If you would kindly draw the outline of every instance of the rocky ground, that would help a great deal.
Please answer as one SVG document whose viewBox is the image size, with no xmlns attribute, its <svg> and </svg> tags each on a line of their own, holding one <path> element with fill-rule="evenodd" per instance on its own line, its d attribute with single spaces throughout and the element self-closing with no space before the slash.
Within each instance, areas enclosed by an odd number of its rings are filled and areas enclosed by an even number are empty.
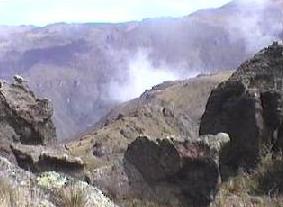
<svg viewBox="0 0 283 207">
<path fill-rule="evenodd" d="M 58 142 L 52 120 L 52 106 L 48 100 L 36 98 L 22 78 L 15 75 L 13 83 L 1 82 L 0 93 L 0 176 L 0 199 L 2 207 L 15 206 L 99 206 L 103 207 L 118 206 L 129 207 L 138 206 L 181 207 L 264 206 L 283 206 L 283 198 L 281 194 L 283 189 L 282 127 L 283 53 L 283 45 L 274 43 L 240 66 L 234 73 L 228 72 L 219 74 L 203 75 L 191 80 L 162 83 L 143 93 L 138 99 L 132 100 L 115 108 L 97 124 L 79 137 L 67 143 Z"/>
</svg>

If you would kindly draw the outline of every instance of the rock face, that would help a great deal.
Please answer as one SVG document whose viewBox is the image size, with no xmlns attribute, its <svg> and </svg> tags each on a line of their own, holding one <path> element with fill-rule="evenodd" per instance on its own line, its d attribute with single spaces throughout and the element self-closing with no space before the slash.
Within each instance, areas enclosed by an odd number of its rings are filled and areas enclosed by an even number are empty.
<svg viewBox="0 0 283 207">
<path fill-rule="evenodd" d="M 220 132 L 228 133 L 231 139 L 230 143 L 220 156 L 221 165 L 224 173 L 234 172 L 240 168 L 249 169 L 254 168 L 265 145 L 272 146 L 274 150 L 283 150 L 282 139 L 282 108 L 283 104 L 282 100 L 283 88 L 283 46 L 275 42 L 270 46 L 261 51 L 251 59 L 240 66 L 236 72 L 232 74 L 228 81 L 220 83 L 218 87 L 212 91 L 206 107 L 206 110 L 202 117 L 200 127 L 200 134 L 216 134 Z"/>
<path fill-rule="evenodd" d="M 154 141 L 147 137 L 140 137 L 130 144 L 126 153 L 125 154 L 125 160 L 135 167 L 140 173 L 149 186 L 150 190 L 157 194 L 157 197 L 167 197 L 163 195 L 170 195 L 170 199 L 175 196 L 177 199 L 181 200 L 182 205 L 187 206 L 208 206 L 215 196 L 218 190 L 219 178 L 219 167 L 218 156 L 223 146 L 229 142 L 229 138 L 227 134 L 220 134 L 216 136 L 204 136 L 195 141 L 189 140 L 183 142 L 169 139 L 157 140 Z M 132 180 L 132 185 L 134 185 L 135 180 Z"/>
<path fill-rule="evenodd" d="M 5 82 L 1 82 L 0 93 L 0 141 L 7 140 L 10 142 L 19 142 L 25 144 L 44 144 L 44 145 L 56 140 L 56 130 L 54 125 L 51 119 L 53 113 L 53 109 L 50 103 L 47 99 L 37 99 L 33 93 L 26 84 L 23 79 L 21 79 L 17 76 L 12 84 L 9 84 Z"/>
</svg>

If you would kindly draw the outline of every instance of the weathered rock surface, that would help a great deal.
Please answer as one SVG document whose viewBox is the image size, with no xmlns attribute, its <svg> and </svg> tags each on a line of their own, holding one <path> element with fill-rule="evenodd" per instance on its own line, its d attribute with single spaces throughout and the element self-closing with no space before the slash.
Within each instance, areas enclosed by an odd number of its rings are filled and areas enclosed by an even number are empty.
<svg viewBox="0 0 283 207">
<path fill-rule="evenodd" d="M 223 146 L 224 146 L 229 142 L 229 138 L 227 134 L 220 134 L 216 136 L 204 136 L 194 141 L 190 140 L 184 141 L 174 141 L 173 139 L 153 140 L 147 137 L 140 137 L 130 144 L 126 153 L 125 154 L 125 163 L 129 162 L 142 176 L 149 189 L 145 191 L 153 193 L 155 199 L 163 200 L 170 197 L 170 202 L 174 202 L 174 196 L 180 203 L 174 205 L 189 206 L 208 206 L 209 204 L 214 198 L 218 190 L 220 178 L 218 156 Z M 135 185 L 140 185 L 140 181 L 138 180 L 136 175 L 132 176 L 129 172 L 128 175 L 133 189 Z"/>
<path fill-rule="evenodd" d="M 220 156 L 221 165 L 224 173 L 236 172 L 238 168 L 250 169 L 255 167 L 265 146 L 273 146 L 273 149 L 279 150 L 283 150 L 282 139 L 283 139 L 281 131 L 282 127 L 282 108 L 283 104 L 282 100 L 283 88 L 283 46 L 277 43 L 275 43 L 257 54 L 251 59 L 240 66 L 236 72 L 232 74 L 228 81 L 220 83 L 218 87 L 212 91 L 206 107 L 206 110 L 202 117 L 200 127 L 200 134 L 216 134 L 220 132 L 228 133 L 231 139 L 230 143 L 225 149 Z"/>
<path fill-rule="evenodd" d="M 6 159 L 0 156 L 0 187 L 1 193 L 7 193 L 7 195 L 1 194 L 0 197 L 1 204 L 9 206 L 25 206 L 48 207 L 66 206 L 68 204 L 60 205 L 63 200 L 60 196 L 60 192 L 67 189 L 66 193 L 69 193 L 65 196 L 83 196 L 85 203 L 84 207 L 118 207 L 111 200 L 102 193 L 102 191 L 95 187 L 91 186 L 84 182 L 65 176 L 53 171 L 41 173 L 38 177 L 30 172 L 23 170 L 11 163 Z M 11 201 L 6 199 L 10 198 L 9 192 L 14 194 Z M 79 200 L 81 197 L 77 197 Z"/>
<path fill-rule="evenodd" d="M 101 190 L 95 187 L 89 185 L 85 182 L 73 179 L 73 178 L 63 176 L 58 173 L 53 171 L 48 171 L 50 172 L 45 172 L 39 175 L 36 180 L 37 180 L 37 184 L 42 188 L 51 191 L 55 189 L 60 191 L 60 189 L 64 189 L 69 193 L 74 194 L 74 191 L 78 193 L 79 196 L 79 192 L 83 193 L 85 203 L 81 205 L 88 207 L 119 207 L 113 203 L 109 198 L 105 196 Z M 62 205 L 59 199 L 56 203 L 58 207 Z M 50 197 L 58 196 L 51 193 Z"/>
<path fill-rule="evenodd" d="M 24 169 L 34 172 L 50 171 L 54 171 L 63 172 L 72 175 L 78 175 L 82 174 L 85 166 L 84 162 L 78 157 L 74 157 L 67 152 L 63 147 L 52 148 L 43 146 L 36 146 L 17 144 L 12 144 L 11 147 L 16 159 L 19 166 Z"/>
<path fill-rule="evenodd" d="M 47 144 L 55 140 L 56 140 L 56 130 L 54 125 L 51 119 L 52 117 L 53 111 L 52 107 L 50 103 L 47 99 L 40 99 L 36 98 L 32 91 L 28 87 L 23 79 L 16 76 L 13 78 L 15 79 L 13 83 L 9 84 L 5 82 L 1 82 L 0 93 L 0 141 L 15 142 L 19 142 L 25 144 Z"/>
</svg>

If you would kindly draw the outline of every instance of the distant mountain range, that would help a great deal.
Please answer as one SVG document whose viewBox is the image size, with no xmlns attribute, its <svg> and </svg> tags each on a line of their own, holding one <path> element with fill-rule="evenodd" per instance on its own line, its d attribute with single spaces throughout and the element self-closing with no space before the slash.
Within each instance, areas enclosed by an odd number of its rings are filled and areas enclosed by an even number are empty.
<svg viewBox="0 0 283 207">
<path fill-rule="evenodd" d="M 14 27 L 0 26 L 0 79 L 9 80 L 13 74 L 17 73 L 30 80 L 30 84 L 37 94 L 51 98 L 55 108 L 55 122 L 57 126 L 59 136 L 63 139 L 70 138 L 91 126 L 107 113 L 109 109 L 121 102 L 139 95 L 138 92 L 151 84 L 155 84 L 166 79 L 185 79 L 199 73 L 211 73 L 234 68 L 262 47 L 275 40 L 283 39 L 283 31 L 282 26 L 283 12 L 282 1 L 267 1 L 263 4 L 255 3 L 244 3 L 240 1 L 234 1 L 222 7 L 215 9 L 202 10 L 181 18 L 170 18 L 146 19 L 140 22 L 132 22 L 117 24 L 69 24 L 59 23 L 44 27 L 24 26 Z M 149 85 L 139 85 L 147 82 Z"/>
</svg>

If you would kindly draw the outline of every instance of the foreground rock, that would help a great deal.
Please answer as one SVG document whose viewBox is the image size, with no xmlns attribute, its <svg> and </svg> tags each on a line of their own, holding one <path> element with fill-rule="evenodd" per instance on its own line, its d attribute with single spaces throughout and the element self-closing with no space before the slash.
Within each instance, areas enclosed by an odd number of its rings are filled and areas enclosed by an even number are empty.
<svg viewBox="0 0 283 207">
<path fill-rule="evenodd" d="M 33 172 L 52 171 L 64 172 L 70 175 L 77 176 L 82 175 L 85 167 L 84 162 L 80 158 L 71 156 L 63 147 L 52 148 L 48 147 L 40 146 L 35 146 L 18 144 L 14 144 L 10 147 L 12 147 L 12 151 L 16 159 L 19 166 L 25 170 L 29 170 Z"/>
<path fill-rule="evenodd" d="M 283 149 L 282 122 L 283 118 L 282 111 L 283 101 L 282 97 L 283 91 L 283 46 L 275 43 L 257 54 L 252 59 L 241 65 L 237 71 L 231 76 L 229 80 L 221 83 L 216 89 L 212 91 L 206 107 L 206 110 L 202 117 L 200 127 L 200 134 L 216 134 L 220 132 L 228 133 L 231 139 L 230 143 L 222 153 L 220 158 L 223 174 L 229 174 L 235 172 L 240 168 L 251 169 L 255 167 L 265 146 L 272 146 L 274 150 L 278 151 Z"/>
<path fill-rule="evenodd" d="M 36 180 L 38 185 L 42 188 L 48 191 L 51 191 L 50 196 L 52 198 L 55 200 L 56 206 L 68 206 L 62 198 L 58 198 L 56 192 L 60 192 L 59 195 L 67 196 L 70 198 L 74 194 L 73 201 L 70 199 L 70 204 L 75 203 L 75 199 L 81 200 L 80 204 L 77 204 L 77 206 L 92 207 L 119 207 L 113 203 L 110 199 L 103 194 L 101 190 L 95 187 L 89 185 L 85 182 L 80 181 L 72 178 L 63 176 L 53 171 L 45 172 L 38 176 Z M 60 193 L 63 191 L 63 194 Z"/>
<path fill-rule="evenodd" d="M 91 186 L 84 182 L 76 180 L 72 178 L 63 176 L 56 172 L 45 172 L 37 176 L 30 172 L 23 170 L 9 162 L 8 160 L 0 156 L 0 197 L 1 205 L 17 207 L 27 206 L 38 207 L 53 207 L 70 206 L 68 202 L 72 202 L 77 203 L 78 206 L 93 207 L 117 207 L 113 202 L 102 193 L 102 191 L 95 187 Z"/>
<path fill-rule="evenodd" d="M 165 201 L 168 197 L 170 205 L 174 206 L 174 201 L 176 206 L 208 206 L 215 196 L 218 190 L 219 184 L 219 153 L 222 149 L 229 141 L 228 135 L 224 134 L 220 134 L 216 136 L 204 136 L 195 141 L 188 140 L 183 142 L 169 139 L 157 140 L 152 140 L 147 137 L 138 137 L 133 143 L 129 145 L 127 152 L 125 154 L 125 161 L 129 163 L 136 168 L 148 185 L 149 189 L 145 191 L 144 196 L 146 196 L 146 191 L 155 194 L 154 199 Z M 137 178 L 137 174 L 134 175 L 128 174 L 133 189 L 135 185 L 141 188 L 140 183 Z"/>
<path fill-rule="evenodd" d="M 47 144 L 55 140 L 56 140 L 56 132 L 55 127 L 51 119 L 53 112 L 52 107 L 50 103 L 47 99 L 40 99 L 36 98 L 32 91 L 28 87 L 23 79 L 19 76 L 14 76 L 15 81 L 11 84 L 1 81 L 0 82 L 0 139 L 1 143 L 4 140 L 11 142 L 20 142 L 24 144 Z"/>
</svg>

